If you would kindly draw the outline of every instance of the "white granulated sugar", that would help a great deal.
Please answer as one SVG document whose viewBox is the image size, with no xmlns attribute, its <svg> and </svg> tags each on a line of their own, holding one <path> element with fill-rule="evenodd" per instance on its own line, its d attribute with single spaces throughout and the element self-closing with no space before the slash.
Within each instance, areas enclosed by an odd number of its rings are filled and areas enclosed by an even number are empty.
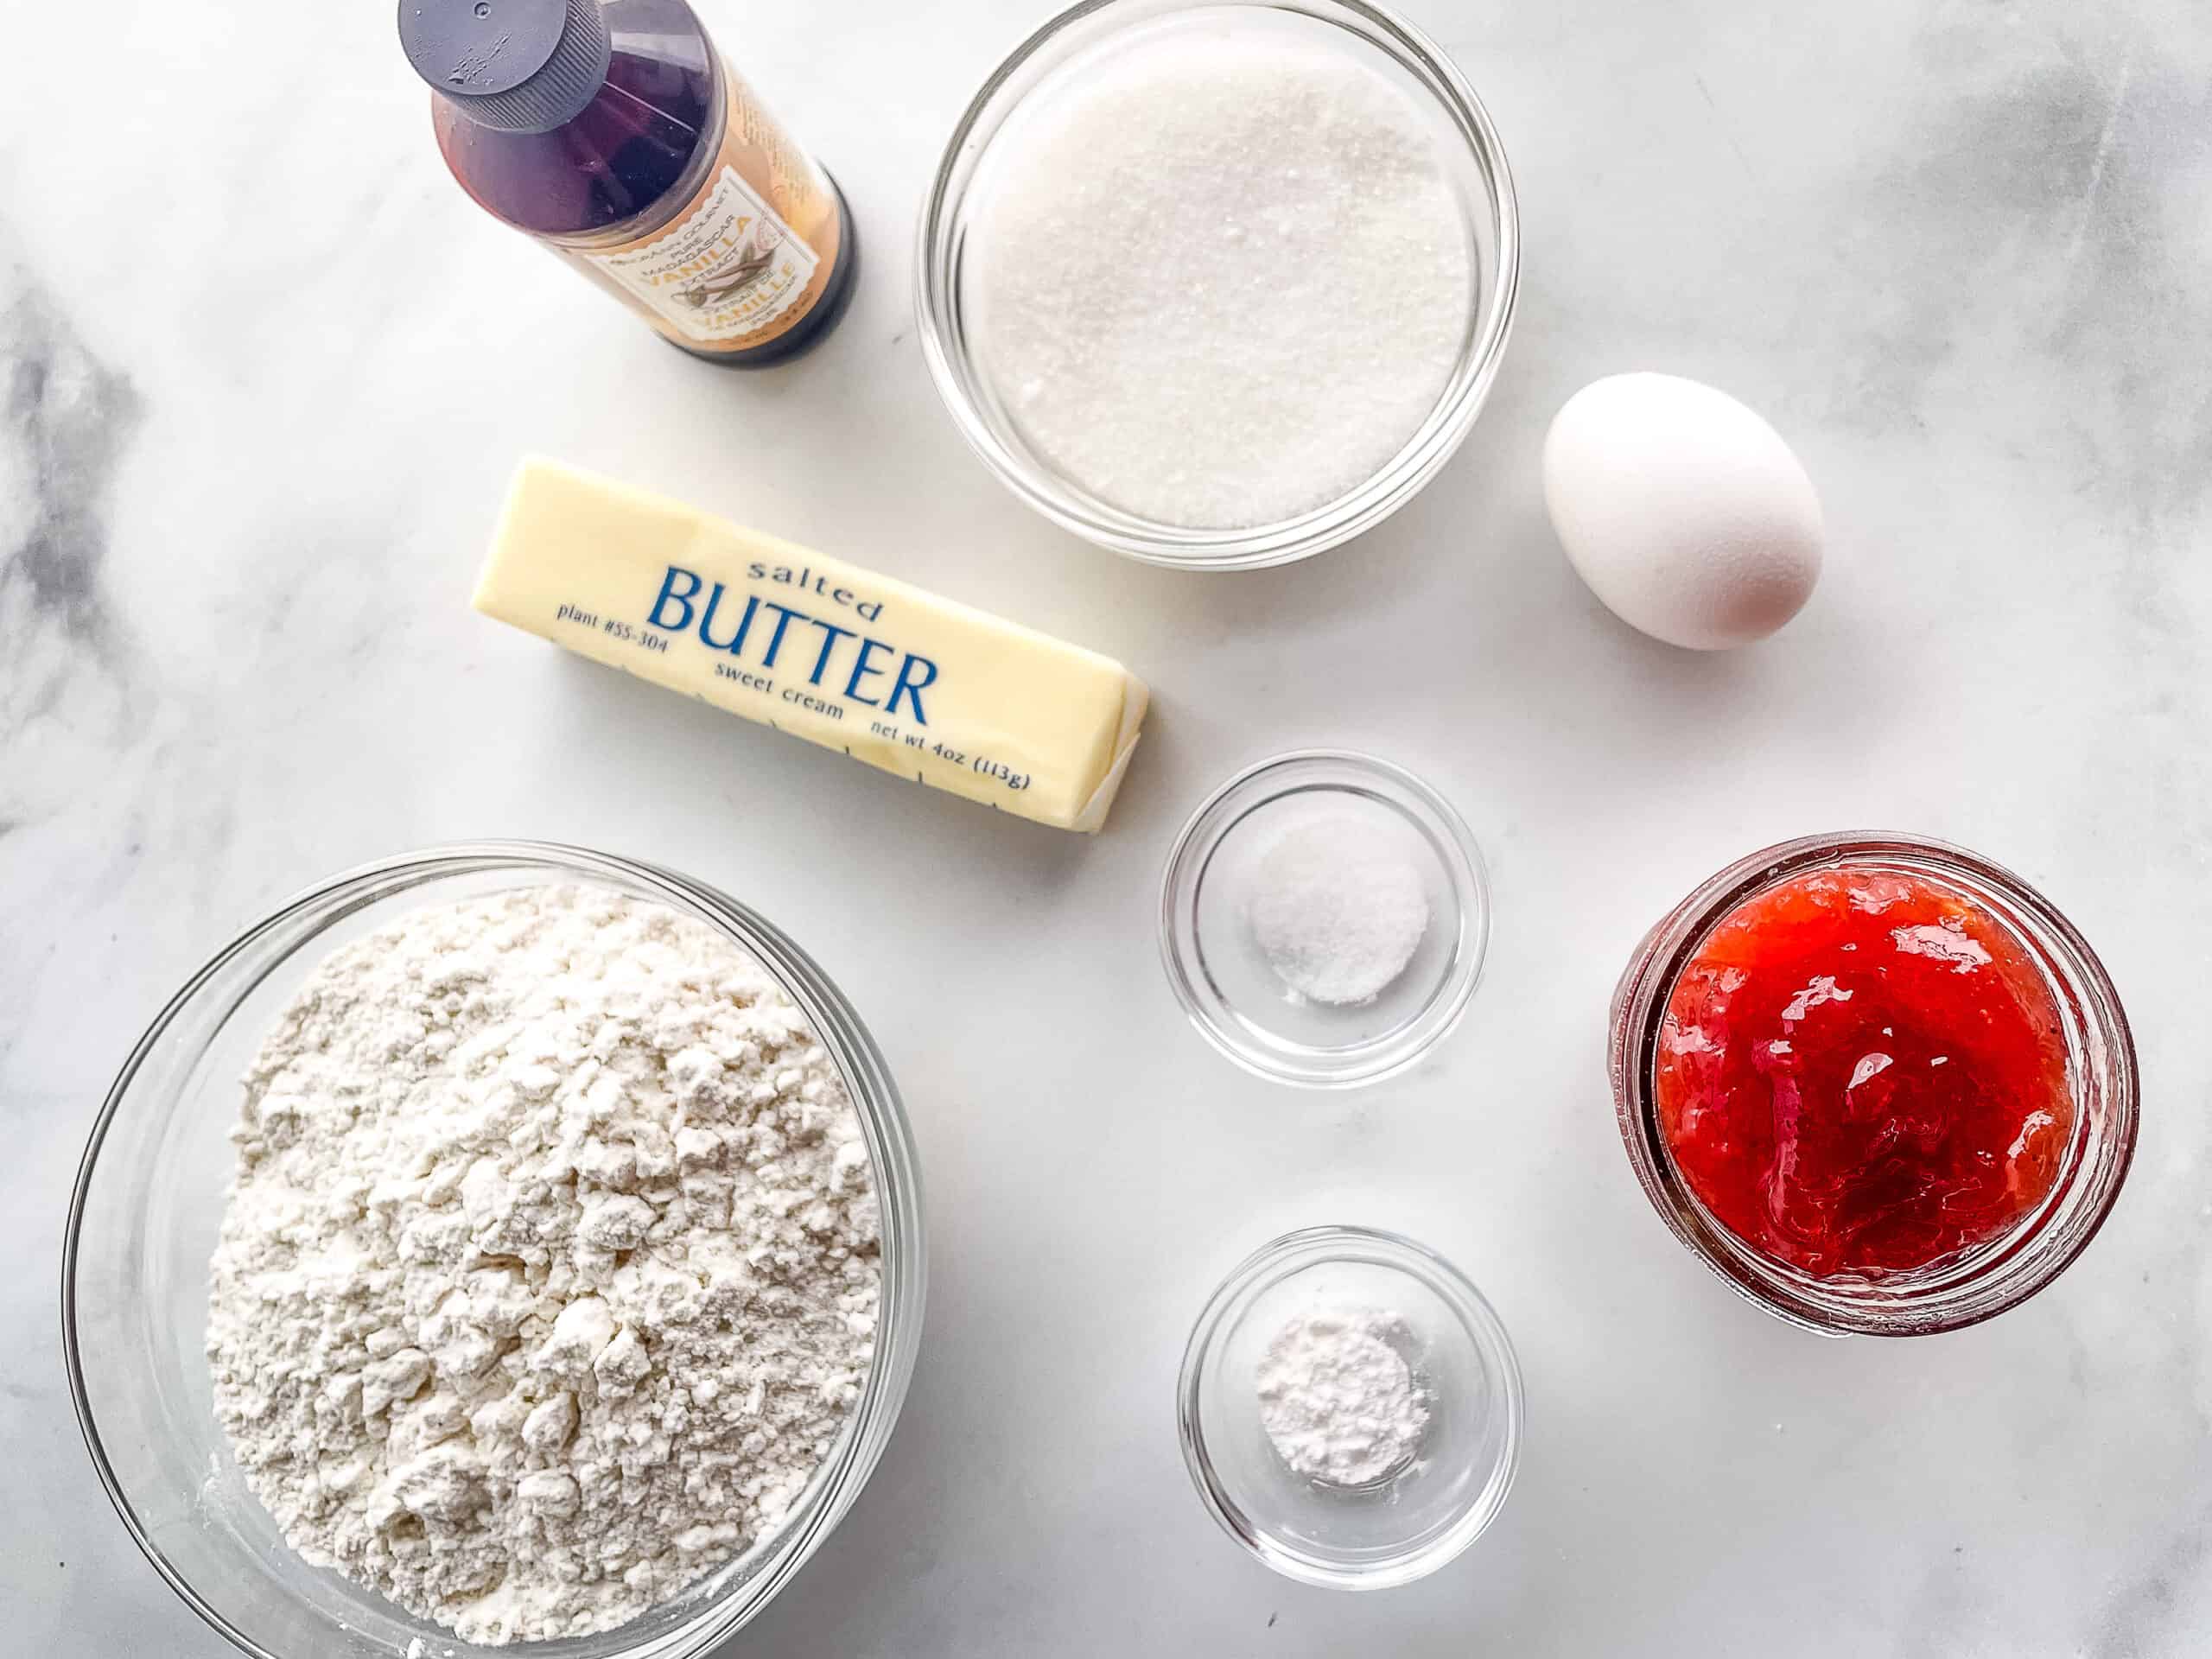
<svg viewBox="0 0 2212 1659">
<path fill-rule="evenodd" d="M 1295 517 L 1344 496 L 1398 454 L 1434 407 L 1455 365 L 1475 301 L 1467 221 L 1431 125 L 1410 95 L 1343 48 L 1255 25 L 1164 29 L 1086 71 L 1001 140 L 1004 168 L 985 184 L 969 256 L 982 364 L 1001 403 L 1034 448 L 1100 499 L 1150 520 L 1192 529 L 1247 528 Z"/>
<path fill-rule="evenodd" d="M 1370 1002 L 1403 974 L 1427 931 L 1431 914 L 1421 871 L 1385 832 L 1357 817 L 1332 816 L 1291 829 L 1267 849 L 1255 868 L 1246 907 L 1252 935 L 1278 977 L 1296 995 L 1318 1003 L 1350 1007 Z"/>
<path fill-rule="evenodd" d="M 213 1260 L 207 1346 L 216 1408 L 247 1483 L 296 1551 L 475 1643 L 496 1643 L 600 1632 L 667 1600 L 775 1528 L 838 1437 L 871 1363 L 880 1281 L 878 1205 L 859 1122 L 834 1066 L 790 1000 L 748 957 L 699 922 L 607 889 L 530 888 L 418 912 L 325 959 L 274 1027 L 246 1078 L 236 1179 Z"/>
<path fill-rule="evenodd" d="M 1411 1329 L 1395 1314 L 1371 1308 L 1353 1308 L 1292 1318 L 1268 1344 L 1255 1373 L 1262 1425 L 1288 1469 L 1303 1478 L 1348 1487 L 1382 1479 L 1414 1459 L 1428 1426 L 1430 1406 L 1402 1351 L 1413 1341 Z"/>
</svg>

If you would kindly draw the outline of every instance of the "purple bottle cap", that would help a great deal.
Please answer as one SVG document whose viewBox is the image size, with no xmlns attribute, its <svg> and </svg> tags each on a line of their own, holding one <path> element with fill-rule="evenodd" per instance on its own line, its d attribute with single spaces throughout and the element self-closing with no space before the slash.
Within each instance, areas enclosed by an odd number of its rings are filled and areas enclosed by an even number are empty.
<svg viewBox="0 0 2212 1659">
<path fill-rule="evenodd" d="M 399 0 L 398 25 L 403 48 L 420 77 L 467 118 L 481 125 L 514 132 L 543 132 L 563 125 L 587 108 L 605 82 L 612 44 L 597 0 Z"/>
</svg>

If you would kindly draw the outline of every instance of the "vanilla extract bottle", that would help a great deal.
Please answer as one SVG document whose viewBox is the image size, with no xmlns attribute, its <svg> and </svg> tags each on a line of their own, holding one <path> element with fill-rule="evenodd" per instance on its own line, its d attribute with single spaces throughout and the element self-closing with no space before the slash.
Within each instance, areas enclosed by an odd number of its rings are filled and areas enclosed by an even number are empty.
<svg viewBox="0 0 2212 1659">
<path fill-rule="evenodd" d="M 728 67 L 685 0 L 400 0 L 399 34 L 410 63 L 433 90 L 434 130 L 452 174 L 480 207 L 553 250 L 681 348 L 718 364 L 756 367 L 791 359 L 821 340 L 843 313 L 855 277 L 859 244 L 838 188 Z"/>
</svg>

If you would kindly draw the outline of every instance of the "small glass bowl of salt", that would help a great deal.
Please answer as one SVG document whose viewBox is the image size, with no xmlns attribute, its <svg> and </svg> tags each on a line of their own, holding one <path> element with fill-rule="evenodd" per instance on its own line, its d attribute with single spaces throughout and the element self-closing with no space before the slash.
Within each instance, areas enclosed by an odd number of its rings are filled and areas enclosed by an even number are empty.
<svg viewBox="0 0 2212 1659">
<path fill-rule="evenodd" d="M 1185 825 L 1166 861 L 1161 899 L 1161 953 L 1171 986 L 1199 1032 L 1227 1057 L 1262 1077 L 1306 1086 L 1338 1089 L 1370 1083 L 1408 1067 L 1453 1027 L 1473 996 L 1487 946 L 1491 905 L 1481 853 L 1463 819 L 1437 791 L 1400 766 L 1348 751 L 1301 751 L 1262 762 L 1236 775 L 1205 801 Z"/>
<path fill-rule="evenodd" d="M 1326 1225 L 1291 1233 L 1268 1244 L 1233 1271 L 1209 1300 L 1191 1336 L 1179 1384 L 1178 1421 L 1185 1460 L 1202 1501 L 1218 1523 L 1269 1567 L 1295 1580 L 1333 1589 L 1377 1589 L 1405 1584 L 1433 1572 L 1465 1551 L 1500 1513 L 1517 1468 L 1524 1422 L 1518 1362 L 1503 1324 L 1475 1287 L 1445 1259 L 1410 1239 L 1371 1229 Z"/>
</svg>

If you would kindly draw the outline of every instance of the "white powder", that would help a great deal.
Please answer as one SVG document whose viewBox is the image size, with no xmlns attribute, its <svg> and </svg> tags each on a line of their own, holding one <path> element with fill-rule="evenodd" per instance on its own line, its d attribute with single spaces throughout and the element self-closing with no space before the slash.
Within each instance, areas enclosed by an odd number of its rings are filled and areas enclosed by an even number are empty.
<svg viewBox="0 0 2212 1659">
<path fill-rule="evenodd" d="M 1429 1422 L 1429 1405 L 1402 1351 L 1412 1340 L 1412 1331 L 1399 1316 L 1368 1307 L 1294 1317 L 1273 1338 L 1256 1370 L 1261 1422 L 1287 1468 L 1300 1477 L 1346 1486 L 1365 1484 L 1386 1478 L 1414 1459 Z"/>
<path fill-rule="evenodd" d="M 298 1553 L 477 1643 L 497 1643 L 606 1630 L 669 1599 L 777 1527 L 837 1437 L 871 1363 L 880 1278 L 878 1208 L 859 1123 L 834 1067 L 789 1000 L 751 959 L 700 923 L 605 889 L 528 889 L 418 912 L 323 961 L 270 1033 L 246 1080 L 236 1181 L 214 1257 L 207 1344 L 217 1410 L 248 1484 Z"/>
<path fill-rule="evenodd" d="M 1389 461 L 1421 426 L 1451 376 L 1475 304 L 1466 219 L 1430 123 L 1411 97 L 1347 49 L 1250 22 L 1207 20 L 1158 30 L 1090 68 L 1000 140 L 1004 169 L 985 184 L 969 251 L 981 361 L 1003 405 L 1035 448 L 1099 499 L 1150 520 L 1190 528 L 1243 528 L 1289 518 L 1338 499 Z"/>
<path fill-rule="evenodd" d="M 1257 861 L 1247 904 L 1250 931 L 1276 974 L 1293 993 L 1313 1001 L 1346 1007 L 1370 1002 L 1404 973 L 1427 931 L 1431 915 L 1421 871 L 1376 827 L 1355 817 L 1331 817 L 1300 825 L 1278 839 Z"/>
</svg>

